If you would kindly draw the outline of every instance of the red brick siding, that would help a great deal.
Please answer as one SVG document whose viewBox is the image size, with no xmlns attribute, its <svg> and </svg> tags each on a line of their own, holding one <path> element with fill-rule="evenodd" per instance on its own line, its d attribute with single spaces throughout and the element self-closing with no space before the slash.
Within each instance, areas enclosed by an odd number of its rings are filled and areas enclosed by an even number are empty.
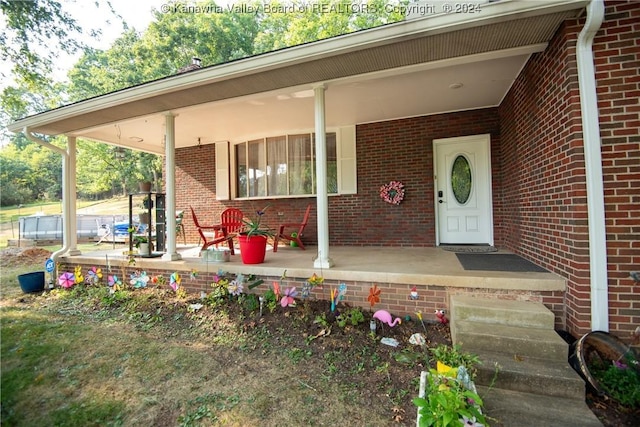
<svg viewBox="0 0 640 427">
<path fill-rule="evenodd" d="M 496 109 L 483 109 L 456 113 L 411 118 L 377 123 L 358 125 L 356 129 L 357 145 L 358 195 L 332 198 L 330 205 L 330 241 L 336 245 L 427 246 L 435 246 L 435 226 L 432 140 L 439 138 L 489 133 L 496 148 L 499 144 L 499 123 Z M 399 205 L 390 205 L 380 198 L 380 187 L 393 180 L 401 181 L 405 186 L 405 200 Z"/>
<path fill-rule="evenodd" d="M 594 41 L 598 102 L 601 128 L 607 245 L 610 329 L 623 339 L 628 339 L 631 333 L 640 323 L 640 286 L 630 279 L 629 272 L 640 270 L 640 2 L 612 2 L 606 1 L 606 20 Z"/>
<path fill-rule="evenodd" d="M 584 158 L 582 147 L 580 110 L 575 52 L 576 22 L 566 22 L 545 51 L 532 57 L 515 82 L 499 108 L 501 123 L 502 194 L 504 206 L 504 243 L 506 247 L 569 279 L 566 317 L 568 326 L 572 331 L 589 329 L 590 319 L 578 318 L 589 307 L 588 258 L 588 235 L 586 215 L 586 200 Z M 586 300 L 577 296 L 586 296 Z"/>
<path fill-rule="evenodd" d="M 512 212 L 504 217 L 504 245 L 568 279 L 568 290 L 566 296 L 566 327 L 577 336 L 590 330 L 590 303 L 589 248 L 584 158 L 575 48 L 577 37 L 584 24 L 582 19 L 565 22 L 545 52 L 533 56 L 516 81 L 500 107 L 502 143 L 501 147 L 504 205 L 505 212 Z M 602 141 L 607 233 L 610 311 L 610 330 L 625 339 L 640 322 L 640 291 L 629 278 L 629 272 L 640 265 L 640 146 L 640 102 L 640 52 L 638 37 L 640 33 L 640 2 L 607 2 L 606 20 L 594 43 Z"/>
<path fill-rule="evenodd" d="M 438 138 L 490 133 L 492 138 L 492 150 L 497 151 L 499 146 L 499 125 L 497 109 L 484 109 L 457 113 L 405 119 L 356 126 L 357 146 L 358 194 L 329 197 L 330 244 L 334 245 L 389 246 L 435 246 L 435 224 L 433 192 L 433 157 L 432 140 Z M 178 210 L 185 210 L 185 225 L 188 241 L 195 242 L 199 240 L 188 209 L 192 205 L 202 223 L 214 223 L 219 219 L 221 211 L 227 207 L 237 207 L 248 213 L 267 204 L 271 205 L 264 217 L 265 223 L 275 227 L 279 222 L 299 222 L 308 203 L 314 204 L 310 221 L 303 241 L 313 244 L 317 242 L 317 218 L 315 209 L 315 198 L 276 199 L 267 201 L 216 201 L 215 196 L 215 146 L 212 144 L 176 150 L 176 186 L 180 189 L 176 201 Z M 399 180 L 405 184 L 406 194 L 403 203 L 397 206 L 386 203 L 379 196 L 380 186 L 392 180 Z M 499 178 L 494 183 L 494 197 L 497 209 L 501 212 L 499 198 Z M 498 161 L 494 161 L 494 176 L 498 175 Z"/>
<path fill-rule="evenodd" d="M 558 320 L 558 305 L 562 311 L 562 293 L 527 291 L 508 291 L 479 288 L 460 288 L 448 287 L 435 284 L 423 285 L 415 285 L 419 298 L 412 301 L 409 296 L 412 286 L 377 282 L 351 282 L 326 280 L 322 287 L 315 287 L 311 294 L 312 298 L 328 300 L 331 287 L 336 288 L 342 283 L 347 284 L 347 292 L 340 304 L 370 309 L 370 305 L 367 299 L 371 287 L 375 284 L 381 291 L 381 302 L 375 306 L 375 310 L 383 309 L 402 317 L 408 315 L 415 319 L 417 311 L 421 311 L 424 321 L 437 321 L 434 312 L 438 308 L 449 312 L 450 295 L 469 293 L 487 298 L 539 302 L 544 302 L 546 306 L 555 312 Z M 142 269 L 138 266 L 129 265 L 125 256 L 110 261 L 112 272 L 125 281 L 135 272 L 143 270 L 151 279 L 156 276 L 163 276 L 166 282 L 163 288 L 169 290 L 169 278 L 176 270 L 159 267 L 163 264 L 158 263 L 158 268 L 148 268 Z M 199 271 L 194 279 L 190 277 L 190 271 L 178 271 L 182 278 L 181 285 L 188 293 L 190 298 L 200 295 L 201 290 L 209 294 L 212 288 L 215 272 Z M 73 271 L 79 265 L 84 273 L 94 266 L 101 267 L 106 273 L 107 267 L 85 261 L 69 263 L 61 262 L 59 271 Z M 261 294 L 271 287 L 274 281 L 280 281 L 280 277 L 272 276 L 260 276 L 265 283 L 248 292 Z M 300 290 L 306 278 L 288 278 L 281 282 L 281 289 L 293 286 Z M 146 286 L 152 288 L 158 286 L 151 281 Z M 106 276 L 102 278 L 105 285 L 107 280 Z M 561 323 L 556 326 L 562 328 Z"/>
</svg>

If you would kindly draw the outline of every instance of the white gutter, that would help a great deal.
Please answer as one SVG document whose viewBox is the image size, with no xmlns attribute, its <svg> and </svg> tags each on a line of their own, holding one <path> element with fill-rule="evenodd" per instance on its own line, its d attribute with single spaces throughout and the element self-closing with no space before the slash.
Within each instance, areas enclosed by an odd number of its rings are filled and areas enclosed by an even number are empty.
<svg viewBox="0 0 640 427">
<path fill-rule="evenodd" d="M 589 242 L 591 297 L 591 329 L 609 332 L 608 299 L 608 284 L 603 179 L 601 146 L 594 64 L 592 46 L 593 40 L 604 19 L 604 5 L 602 0 L 592 0 L 587 7 L 587 15 L 584 27 L 577 39 L 577 63 L 583 134 L 587 197 Z"/>
<path fill-rule="evenodd" d="M 69 172 L 70 168 L 69 153 L 65 150 L 59 147 L 53 145 L 37 137 L 31 133 L 27 127 L 23 127 L 23 134 L 30 140 L 59 154 L 62 156 L 62 177 L 63 199 L 62 208 L 63 230 L 63 243 L 62 248 L 56 251 L 50 256 L 53 261 L 56 266 L 59 257 L 70 249 L 71 241 L 71 230 L 69 224 L 70 211 L 69 194 Z"/>
</svg>

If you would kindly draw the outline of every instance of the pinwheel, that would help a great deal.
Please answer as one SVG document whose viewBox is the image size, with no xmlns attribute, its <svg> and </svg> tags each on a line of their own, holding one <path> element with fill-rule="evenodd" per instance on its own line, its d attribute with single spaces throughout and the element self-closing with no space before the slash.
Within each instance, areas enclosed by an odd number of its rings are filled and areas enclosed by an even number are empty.
<svg viewBox="0 0 640 427">
<path fill-rule="evenodd" d="M 380 302 L 380 296 L 381 290 L 378 289 L 376 284 L 374 286 L 370 288 L 369 295 L 367 299 L 369 302 L 372 308 L 374 307 L 376 303 Z"/>
<path fill-rule="evenodd" d="M 177 291 L 180 286 L 181 280 L 181 279 L 180 275 L 176 272 L 175 272 L 171 274 L 170 279 L 170 284 L 171 288 L 175 291 Z"/>
<path fill-rule="evenodd" d="M 58 282 L 60 286 L 67 289 L 72 287 L 75 283 L 75 274 L 70 272 L 65 272 L 59 277 Z"/>
<path fill-rule="evenodd" d="M 331 311 L 335 311 L 335 309 L 339 301 L 344 298 L 344 295 L 346 295 L 346 290 L 347 288 L 345 283 L 341 283 L 343 284 L 340 284 L 337 291 L 333 289 L 331 289 Z"/>
<path fill-rule="evenodd" d="M 121 284 L 117 276 L 115 275 L 109 275 L 108 278 L 108 285 L 110 288 L 110 293 L 112 294 L 119 290 L 120 290 L 120 284 Z"/>
<path fill-rule="evenodd" d="M 132 274 L 131 274 L 129 283 L 136 288 L 144 288 L 150 279 L 145 272 L 136 271 Z"/>
<path fill-rule="evenodd" d="M 82 283 L 84 282 L 84 278 L 82 274 L 82 270 L 81 266 L 76 266 L 75 269 L 75 283 Z"/>
<path fill-rule="evenodd" d="M 301 292 L 301 298 L 305 299 L 309 297 L 311 292 L 312 286 L 309 282 L 304 282 Z"/>
<path fill-rule="evenodd" d="M 338 288 L 337 299 L 337 301 L 336 302 L 343 299 L 346 294 L 347 290 L 347 286 L 345 283 L 341 283 Z"/>
<path fill-rule="evenodd" d="M 320 276 L 318 276 L 314 273 L 307 281 L 313 286 L 318 286 L 323 284 L 324 278 Z"/>
<path fill-rule="evenodd" d="M 100 280 L 103 277 L 101 269 L 94 266 L 87 273 L 87 281 L 88 283 L 96 285 Z"/>
<path fill-rule="evenodd" d="M 243 287 L 242 283 L 241 283 L 236 280 L 232 280 L 228 285 L 228 290 L 229 294 L 236 296 L 239 296 L 243 291 Z"/>
<path fill-rule="evenodd" d="M 291 307 L 295 306 L 295 301 L 294 297 L 298 295 L 297 294 L 296 287 L 292 287 L 290 288 L 286 288 L 284 294 L 284 295 L 281 300 L 280 303 L 282 307 Z"/>
</svg>

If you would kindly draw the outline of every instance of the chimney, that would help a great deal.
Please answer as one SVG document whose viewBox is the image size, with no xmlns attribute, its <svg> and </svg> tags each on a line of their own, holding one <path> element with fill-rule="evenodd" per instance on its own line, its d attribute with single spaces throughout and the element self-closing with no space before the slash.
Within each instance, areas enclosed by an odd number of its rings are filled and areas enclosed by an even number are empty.
<svg viewBox="0 0 640 427">
<path fill-rule="evenodd" d="M 177 74 L 179 74 L 199 69 L 201 68 L 201 59 L 197 57 L 192 57 L 192 63 L 188 65 L 181 68 L 177 71 Z"/>
</svg>

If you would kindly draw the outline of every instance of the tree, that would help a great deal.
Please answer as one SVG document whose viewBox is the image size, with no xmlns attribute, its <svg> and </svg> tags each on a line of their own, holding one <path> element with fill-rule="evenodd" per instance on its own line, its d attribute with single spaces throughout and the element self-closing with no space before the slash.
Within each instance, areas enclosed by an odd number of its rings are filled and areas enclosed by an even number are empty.
<svg viewBox="0 0 640 427">
<path fill-rule="evenodd" d="M 57 45 L 63 51 L 73 55 L 82 46 L 77 37 L 82 34 L 82 29 L 72 17 L 63 11 L 60 2 L 52 0 L 14 1 L 6 0 L 0 0 L 0 10 L 7 29 L 0 36 L 0 55 L 4 61 L 10 61 L 13 65 L 12 74 L 25 83 L 29 89 L 39 88 L 50 81 L 52 62 L 55 57 L 55 52 L 51 51 L 44 55 L 38 52 L 38 46 L 48 46 Z M 2 74 L 3 79 L 8 77 Z"/>
</svg>

